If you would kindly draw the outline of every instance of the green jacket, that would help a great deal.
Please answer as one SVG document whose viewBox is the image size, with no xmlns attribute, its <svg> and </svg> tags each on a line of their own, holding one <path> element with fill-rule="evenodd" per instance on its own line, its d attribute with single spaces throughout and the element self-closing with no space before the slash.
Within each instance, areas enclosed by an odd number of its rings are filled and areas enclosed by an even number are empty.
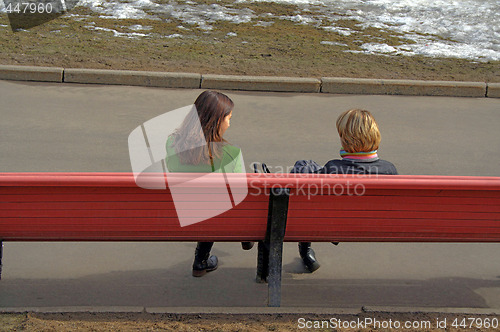
<svg viewBox="0 0 500 332">
<path fill-rule="evenodd" d="M 231 145 L 224 145 L 222 149 L 222 157 L 214 160 L 213 167 L 209 164 L 201 164 L 197 165 L 189 164 L 183 164 L 181 163 L 173 146 L 173 139 L 170 135 L 166 143 L 166 164 L 169 172 L 186 172 L 209 173 L 215 172 L 220 173 L 220 172 L 231 173 L 240 173 L 244 172 L 243 160 L 241 156 L 241 149 Z"/>
</svg>

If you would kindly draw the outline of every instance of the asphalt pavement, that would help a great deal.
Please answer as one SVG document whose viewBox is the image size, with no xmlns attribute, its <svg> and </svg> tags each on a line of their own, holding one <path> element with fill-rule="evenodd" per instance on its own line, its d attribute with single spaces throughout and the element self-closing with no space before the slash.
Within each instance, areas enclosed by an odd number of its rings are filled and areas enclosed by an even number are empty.
<svg viewBox="0 0 500 332">
<path fill-rule="evenodd" d="M 378 156 L 395 164 L 400 174 L 500 176 L 500 99 L 480 98 L 369 96 L 228 91 L 236 105 L 226 137 L 230 143 L 241 147 L 247 170 L 252 162 L 266 162 L 274 172 L 286 170 L 298 159 L 312 159 L 322 164 L 339 156 L 340 145 L 335 128 L 335 120 L 340 113 L 350 108 L 370 109 L 378 123 L 383 137 Z M 3 269 L 0 285 L 0 308 L 27 307 L 215 307 L 262 307 L 266 304 L 267 286 L 254 283 L 257 250 L 243 251 L 238 243 L 216 243 L 213 250 L 220 260 L 220 269 L 202 278 L 190 277 L 195 243 L 6 242 L 4 246 Z M 338 247 L 327 243 L 313 243 L 321 268 L 313 274 L 305 273 L 300 261 L 296 243 L 286 243 L 284 248 L 282 307 L 359 308 L 363 307 L 406 308 L 500 308 L 500 277 L 499 244 L 381 243 L 341 243 Z M 158 115 L 193 103 L 201 90 L 0 81 L 0 172 L 131 172 L 127 142 L 128 134 L 142 123 Z"/>
</svg>

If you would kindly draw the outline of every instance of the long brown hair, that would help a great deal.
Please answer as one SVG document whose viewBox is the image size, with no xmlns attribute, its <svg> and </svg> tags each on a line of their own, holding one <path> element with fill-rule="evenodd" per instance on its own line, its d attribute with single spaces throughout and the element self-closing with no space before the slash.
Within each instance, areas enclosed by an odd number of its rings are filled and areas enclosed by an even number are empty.
<svg viewBox="0 0 500 332">
<path fill-rule="evenodd" d="M 182 164 L 210 164 L 213 158 L 220 158 L 222 154 L 222 145 L 226 142 L 220 134 L 220 128 L 224 118 L 230 114 L 234 107 L 233 101 L 227 96 L 219 92 L 208 90 L 199 95 L 194 104 L 196 108 L 191 111 L 180 126 L 173 135 L 174 139 L 173 145 Z"/>
</svg>

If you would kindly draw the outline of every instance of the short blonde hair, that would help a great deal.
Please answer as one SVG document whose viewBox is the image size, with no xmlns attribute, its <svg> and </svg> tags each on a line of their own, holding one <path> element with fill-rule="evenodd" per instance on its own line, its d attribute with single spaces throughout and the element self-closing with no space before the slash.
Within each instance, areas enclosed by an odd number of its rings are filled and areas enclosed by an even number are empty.
<svg viewBox="0 0 500 332">
<path fill-rule="evenodd" d="M 381 135 L 377 124 L 374 118 L 370 112 L 366 110 L 356 109 L 352 109 L 342 113 L 338 118 L 336 122 L 336 126 L 340 137 L 342 146 L 345 151 L 350 153 L 359 152 L 369 152 L 378 149 L 381 139 Z"/>
</svg>

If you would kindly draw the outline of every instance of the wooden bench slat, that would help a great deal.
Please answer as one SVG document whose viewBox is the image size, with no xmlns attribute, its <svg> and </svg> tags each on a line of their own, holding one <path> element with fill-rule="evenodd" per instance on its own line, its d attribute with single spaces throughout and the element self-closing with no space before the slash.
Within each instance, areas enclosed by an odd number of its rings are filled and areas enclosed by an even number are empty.
<svg viewBox="0 0 500 332">
<path fill-rule="evenodd" d="M 427 219 L 431 220 L 442 219 L 446 219 L 459 220 L 463 219 L 478 220 L 489 219 L 498 221 L 498 213 L 490 212 L 481 212 L 433 211 L 416 211 L 412 210 L 394 211 L 374 211 L 362 210 L 358 211 L 346 210 L 296 210 L 289 213 L 288 218 L 293 219 L 298 218 L 306 220 L 325 218 L 334 220 L 349 218 L 347 219 L 365 218 L 378 219 L 382 218 L 389 219 Z M 173 209 L 124 210 L 104 209 L 97 210 L 89 209 L 69 210 L 63 209 L 13 210 L 8 210 L 0 209 L 0 218 L 31 218 L 35 220 L 39 218 L 121 218 L 176 218 Z M 237 209 L 228 211 L 219 217 L 223 218 L 225 217 L 240 218 L 267 218 L 267 209 Z M 206 209 L 199 209 L 197 210 L 191 210 L 193 217 L 206 215 Z"/>
<path fill-rule="evenodd" d="M 143 194 L 148 195 L 169 195 L 171 194 L 170 190 L 166 189 L 157 190 L 140 188 L 139 187 L 133 188 L 112 187 L 108 188 L 104 187 L 61 187 L 40 186 L 36 187 L 0 187 L 0 196 L 4 194 L 13 195 L 46 195 L 48 196 L 64 194 L 80 194 L 85 193 L 98 195 L 121 194 L 130 194 L 139 195 Z M 228 192 L 224 189 L 219 187 L 210 188 L 206 187 L 204 188 L 191 188 L 185 190 L 185 194 L 194 193 L 207 193 L 205 194 L 219 193 L 217 194 Z M 234 190 L 241 192 L 245 192 L 248 190 Z"/>
<path fill-rule="evenodd" d="M 477 235 L 466 233 L 468 234 L 451 234 L 447 232 L 439 233 L 434 233 L 424 234 L 414 233 L 410 235 L 406 234 L 390 233 L 371 233 L 364 235 L 357 232 L 339 232 L 333 240 L 337 242 L 451 242 L 455 243 L 460 242 L 468 242 L 472 243 L 481 242 L 499 243 L 499 237 L 495 234 L 491 235 L 482 233 Z M 296 236 L 290 235 L 285 238 L 285 242 L 299 242 L 303 241 L 314 242 L 329 242 L 333 239 L 325 236 L 307 237 L 298 235 Z"/>
<path fill-rule="evenodd" d="M 60 210 L 105 210 L 109 209 L 120 210 L 171 210 L 175 210 L 174 202 L 30 202 L 2 203 L 0 201 L 0 210 L 38 210 L 42 209 L 53 210 L 59 209 Z M 251 209 L 264 209 L 267 211 L 268 202 L 266 201 L 259 202 L 255 201 L 246 201 L 246 200 L 238 205 L 238 209 L 248 210 Z M 192 206 L 192 209 L 208 209 L 214 205 L 211 203 L 200 203 Z"/>
<path fill-rule="evenodd" d="M 275 185 L 281 188 L 301 188 L 311 185 L 316 185 L 320 182 L 324 185 L 349 185 L 353 186 L 358 183 L 362 183 L 369 189 L 418 189 L 459 190 L 463 189 L 474 190 L 500 190 L 500 177 L 445 176 L 419 175 L 359 175 L 307 174 L 252 174 L 227 173 L 226 178 L 236 179 L 247 178 L 247 184 L 239 180 L 239 184 L 251 188 L 270 188 Z M 4 186 L 39 186 L 62 187 L 66 186 L 87 187 L 121 187 L 126 188 L 137 187 L 133 174 L 129 173 L 0 173 L 0 183 Z M 171 173 L 167 175 L 180 181 L 203 175 L 198 175 L 194 173 Z M 213 178 L 206 177 L 197 182 L 197 186 L 213 186 L 214 181 L 219 182 Z M 163 174 L 150 174 L 151 178 L 164 178 Z"/>
<path fill-rule="evenodd" d="M 57 219 L 51 218 L 26 219 L 20 218 L 2 218 L 0 225 L 3 240 L 15 241 L 20 239 L 46 241 L 66 240 L 101 241 L 114 240 L 118 238 L 129 240 L 144 240 L 181 241 L 187 240 L 194 241 L 229 241 L 248 241 L 264 239 L 267 223 L 264 218 L 219 218 L 180 228 L 177 218 L 82 218 L 78 219 L 62 218 Z"/>
<path fill-rule="evenodd" d="M 304 204 L 301 203 L 322 205 L 326 207 L 330 205 L 340 205 L 345 203 L 357 205 L 361 200 L 365 203 L 379 204 L 399 204 L 411 202 L 417 204 L 459 204 L 478 204 L 478 198 L 481 204 L 500 206 L 500 197 L 463 197 L 457 196 L 449 197 L 437 196 L 433 197 L 427 196 L 415 196 L 408 192 L 405 195 L 397 196 L 372 196 L 368 194 L 361 196 L 330 196 L 326 195 L 302 196 L 291 196 L 291 200 L 294 204 L 290 209 L 300 209 Z M 83 193 L 79 194 L 64 194 L 42 195 L 29 194 L 25 195 L 0 195 L 0 204 L 7 202 L 102 202 L 103 200 L 113 202 L 172 202 L 172 196 L 166 193 L 162 194 L 100 194 Z M 219 201 L 224 202 L 228 194 L 215 194 L 211 195 L 201 194 L 184 194 L 176 196 L 176 201 L 196 202 L 215 201 Z M 258 196 L 248 195 L 246 200 L 251 201 Z M 256 199 L 253 201 L 264 201 L 260 195 L 260 199 Z"/>
<path fill-rule="evenodd" d="M 99 202 L 104 200 L 109 201 L 138 202 L 172 202 L 173 200 L 171 194 L 125 194 L 98 194 L 82 193 L 80 194 L 64 194 L 42 195 L 35 195 L 31 194 L 23 195 L 0 195 L 0 201 L 7 202 L 81 202 Z M 205 194 L 185 194 L 176 196 L 176 201 L 195 202 L 225 202 L 228 196 L 227 194 L 213 194 L 209 195 Z"/>
<path fill-rule="evenodd" d="M 139 188 L 117 188 L 113 187 L 109 188 L 103 187 L 10 187 L 0 186 L 0 196 L 5 194 L 12 195 L 25 195 L 29 194 L 44 195 L 73 194 L 89 193 L 96 194 L 113 194 L 120 193 L 157 195 L 170 195 L 169 189 L 163 190 L 155 190 Z M 482 197 L 495 198 L 500 198 L 500 191 L 460 190 L 427 190 L 411 189 L 412 196 L 423 197 L 463 197 L 478 198 Z M 408 190 L 399 189 L 387 190 L 389 189 L 379 190 L 374 189 L 366 192 L 365 195 L 374 196 L 401 196 L 407 194 Z M 249 190 L 248 195 L 256 199 L 262 198 L 265 195 L 258 195 L 258 190 Z M 206 193 L 220 192 L 221 188 L 200 188 L 199 190 Z M 315 189 L 311 191 L 315 194 Z M 294 193 L 297 194 L 296 190 Z"/>
<path fill-rule="evenodd" d="M 476 228 L 485 227 L 497 227 L 500 231 L 500 220 L 496 219 L 486 219 L 482 220 L 472 219 L 452 219 L 430 218 L 426 219 L 408 218 L 396 218 L 392 219 L 386 218 L 373 219 L 359 218 L 350 218 L 318 218 L 313 220 L 304 218 L 288 218 L 287 229 L 303 229 L 307 228 L 307 230 L 303 230 L 303 234 L 316 231 L 323 231 L 327 232 L 330 230 L 356 228 L 363 227 L 370 228 L 385 227 L 404 228 L 408 229 L 412 227 L 418 228 L 431 226 L 436 228 L 443 227 L 469 227 L 472 232 L 476 231 Z"/>
<path fill-rule="evenodd" d="M 362 204 L 372 204 L 389 209 L 396 208 L 400 205 L 416 204 L 425 205 L 436 205 L 440 204 L 445 205 L 468 204 L 475 205 L 491 205 L 500 206 L 500 198 L 482 198 L 456 197 L 416 197 L 409 194 L 402 196 L 390 196 L 386 197 L 380 196 L 336 196 L 333 198 L 330 196 L 312 196 L 311 198 L 295 196 L 290 197 L 291 206 L 290 209 L 300 209 L 305 205 L 311 205 L 317 208 L 335 206 L 354 206 Z"/>
<path fill-rule="evenodd" d="M 389 219 L 427 219 L 431 220 L 438 219 L 450 219 L 454 220 L 467 219 L 488 219 L 500 221 L 498 218 L 498 212 L 477 212 L 479 211 L 469 212 L 457 211 L 453 209 L 442 209 L 442 206 L 438 206 L 441 210 L 430 211 L 414 210 L 409 209 L 400 211 L 398 210 L 376 210 L 372 211 L 368 210 L 360 210 L 356 211 L 348 210 L 297 210 L 289 211 L 288 217 L 289 219 L 298 218 L 309 218 L 309 220 L 319 218 L 329 218 L 333 220 L 345 218 L 354 218 Z"/>
<path fill-rule="evenodd" d="M 111 209 L 103 209 L 99 210 L 89 209 L 72 210 L 60 209 L 19 210 L 6 210 L 0 209 L 0 218 L 29 218 L 33 219 L 42 218 L 126 218 L 171 218 L 176 216 L 174 209 L 150 209 L 146 210 L 140 209 L 131 210 Z M 267 218 L 267 209 L 236 209 L 225 212 L 223 217 L 229 216 L 235 218 Z M 209 210 L 203 209 L 191 209 L 190 212 L 195 216 L 200 217 L 206 215 Z"/>
<path fill-rule="evenodd" d="M 432 212 L 433 210 L 437 212 L 447 210 L 461 212 L 472 212 L 477 211 L 478 205 L 482 212 L 500 213 L 500 206 L 493 205 L 451 204 L 443 206 L 444 205 L 423 205 L 421 204 L 416 206 L 411 204 L 406 205 L 399 205 L 391 210 L 404 211 L 414 211 L 418 210 Z M 378 204 L 373 203 L 369 204 L 346 204 L 323 207 L 318 205 L 297 203 L 298 207 L 297 206 L 293 209 L 289 209 L 290 213 L 295 213 L 291 211 L 325 211 L 326 214 L 329 211 L 363 211 L 367 210 L 372 211 L 391 211 Z"/>
<path fill-rule="evenodd" d="M 90 242 L 109 241 L 163 241 L 182 242 L 186 241 L 193 242 L 203 241 L 208 242 L 227 242 L 256 241 L 263 240 L 265 236 L 265 231 L 257 235 L 253 234 L 234 234 L 225 236 L 221 234 L 215 234 L 195 233 L 176 235 L 163 236 L 155 232 L 141 234 L 131 234 L 127 232 L 118 232 L 116 231 L 88 233 L 80 230 L 79 232 L 55 234 L 41 234 L 38 232 L 25 232 L 22 236 L 18 233 L 14 236 L 10 236 L 3 241 L 15 241 L 86 241 Z"/>
</svg>

